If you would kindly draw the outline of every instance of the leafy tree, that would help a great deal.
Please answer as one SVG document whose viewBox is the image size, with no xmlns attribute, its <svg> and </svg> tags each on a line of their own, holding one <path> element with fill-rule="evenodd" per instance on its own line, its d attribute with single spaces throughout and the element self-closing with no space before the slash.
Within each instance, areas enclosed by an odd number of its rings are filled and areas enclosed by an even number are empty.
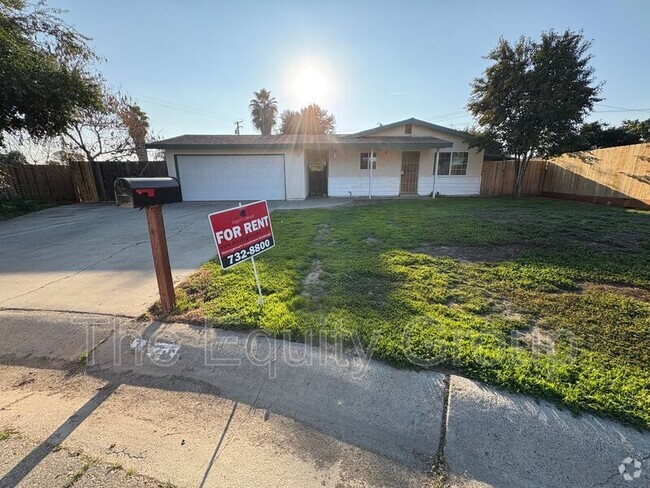
<svg viewBox="0 0 650 488">
<path fill-rule="evenodd" d="M 580 130 L 579 137 L 578 148 L 573 150 L 591 150 L 601 148 L 620 146 L 624 145 L 635 144 L 639 142 L 639 137 L 623 127 L 614 127 L 605 123 L 597 122 L 591 122 L 583 125 Z"/>
<path fill-rule="evenodd" d="M 255 98 L 250 101 L 249 108 L 251 115 L 253 125 L 260 131 L 262 135 L 270 135 L 277 122 L 277 113 L 278 115 L 277 101 L 271 95 L 270 90 L 262 89 L 259 91 L 254 93 Z"/>
<path fill-rule="evenodd" d="M 96 108 L 100 105 L 101 97 L 97 79 L 90 74 L 87 67 L 96 57 L 87 44 L 88 38 L 66 25 L 58 16 L 62 11 L 48 8 L 43 0 L 31 7 L 23 0 L 0 0 L 0 145 L 5 133 L 15 133 L 23 130 L 36 137 L 59 135 L 68 125 L 80 109 Z"/>
<path fill-rule="evenodd" d="M 299 112 L 291 110 L 285 110 L 281 116 L 281 122 L 280 133 L 285 134 L 335 134 L 335 117 L 326 110 L 314 103 L 302 108 Z"/>
<path fill-rule="evenodd" d="M 27 164 L 27 161 L 24 155 L 20 152 L 16 150 L 12 150 L 8 152 L 0 155 L 0 165 L 5 166 L 21 166 Z"/>
<path fill-rule="evenodd" d="M 650 118 L 643 121 L 635 120 L 624 120 L 621 126 L 627 131 L 632 134 L 636 136 L 637 142 L 635 143 L 650 142 Z"/>
<path fill-rule="evenodd" d="M 299 133 L 300 129 L 300 123 L 301 115 L 299 111 L 286 109 L 282 112 L 280 118 L 280 127 L 279 132 L 282 134 L 295 134 Z"/>
<path fill-rule="evenodd" d="M 650 118 L 644 121 L 634 120 L 625 120 L 618 126 L 614 126 L 599 121 L 583 124 L 578 131 L 566 140 L 561 152 L 569 152 L 589 150 L 626 145 L 637 144 L 650 141 Z"/>
<path fill-rule="evenodd" d="M 488 141 L 495 141 L 515 160 L 515 180 L 513 194 L 519 197 L 522 180 L 532 156 L 548 157 L 562 151 L 567 139 L 576 133 L 578 128 L 599 98 L 600 85 L 594 85 L 594 70 L 589 64 L 592 57 L 588 52 L 591 43 L 585 40 L 582 34 L 568 30 L 561 34 L 552 30 L 543 33 L 539 42 L 522 36 L 514 45 L 502 38 L 486 58 L 494 62 L 486 69 L 483 76 L 474 80 L 468 107 L 476 118 L 480 129 L 480 136 L 469 138 L 470 145 L 484 149 Z"/>
</svg>

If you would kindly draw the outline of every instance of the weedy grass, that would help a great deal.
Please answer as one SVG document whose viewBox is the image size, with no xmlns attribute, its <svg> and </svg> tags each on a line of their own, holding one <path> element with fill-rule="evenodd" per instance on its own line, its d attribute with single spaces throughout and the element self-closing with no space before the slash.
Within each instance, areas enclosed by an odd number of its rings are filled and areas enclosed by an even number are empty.
<svg viewBox="0 0 650 488">
<path fill-rule="evenodd" d="M 288 334 L 298 341 L 315 333 L 351 344 L 355 340 L 371 348 L 373 356 L 403 366 L 452 368 L 468 376 L 515 391 L 547 398 L 577 410 L 584 409 L 650 428 L 650 212 L 544 199 L 440 199 L 434 200 L 399 200 L 364 202 L 327 210 L 275 211 L 272 216 L 277 246 L 256 259 L 266 302 L 260 307 L 250 262 L 222 271 L 217 261 L 209 261 L 180 287 L 174 319 L 208 320 L 216 326 L 242 330 L 260 328 L 273 335 Z M 310 275 L 309 287 L 318 286 L 319 293 L 310 293 L 304 279 Z M 318 274 L 311 273 L 315 262 Z"/>
<path fill-rule="evenodd" d="M 33 212 L 52 207 L 58 205 L 54 202 L 46 201 L 37 201 L 22 199 L 17 199 L 0 201 L 0 220 L 10 219 L 18 216 Z"/>
</svg>

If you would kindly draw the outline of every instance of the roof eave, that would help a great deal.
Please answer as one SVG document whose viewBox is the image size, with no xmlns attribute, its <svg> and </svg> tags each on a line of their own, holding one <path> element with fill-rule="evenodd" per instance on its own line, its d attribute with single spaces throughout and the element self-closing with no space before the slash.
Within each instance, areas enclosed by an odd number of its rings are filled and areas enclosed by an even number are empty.
<svg viewBox="0 0 650 488">
<path fill-rule="evenodd" d="M 352 134 L 354 136 L 365 136 L 373 134 L 389 129 L 401 126 L 407 124 L 419 125 L 448 134 L 461 137 L 465 137 L 469 135 L 468 132 L 460 131 L 415 118 L 407 119 L 384 125 Z"/>
<path fill-rule="evenodd" d="M 342 141 L 338 142 L 282 144 L 162 144 L 152 143 L 146 144 L 146 149 L 181 150 L 216 150 L 214 149 L 227 150 L 239 149 L 248 150 L 284 150 L 298 147 L 312 149 L 335 146 L 349 146 L 361 148 L 367 148 L 371 147 L 380 148 L 409 149 L 415 149 L 448 148 L 453 146 L 453 143 L 448 141 L 434 142 L 424 142 L 420 141 L 406 142 L 356 141 Z"/>
</svg>

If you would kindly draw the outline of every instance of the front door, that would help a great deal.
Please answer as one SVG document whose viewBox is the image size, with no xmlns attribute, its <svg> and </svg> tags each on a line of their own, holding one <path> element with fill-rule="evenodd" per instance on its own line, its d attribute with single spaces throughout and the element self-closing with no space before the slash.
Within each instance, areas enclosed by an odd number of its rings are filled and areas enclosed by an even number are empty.
<svg viewBox="0 0 650 488">
<path fill-rule="evenodd" d="M 328 152 L 324 151 L 306 150 L 305 155 L 308 172 L 308 190 L 310 196 L 326 196 L 328 192 L 327 186 L 328 172 L 327 174 L 328 164 Z"/>
<path fill-rule="evenodd" d="M 417 193 L 417 189 L 419 168 L 420 151 L 404 151 L 402 154 L 402 165 L 400 187 L 400 193 L 407 194 L 412 194 Z"/>
</svg>

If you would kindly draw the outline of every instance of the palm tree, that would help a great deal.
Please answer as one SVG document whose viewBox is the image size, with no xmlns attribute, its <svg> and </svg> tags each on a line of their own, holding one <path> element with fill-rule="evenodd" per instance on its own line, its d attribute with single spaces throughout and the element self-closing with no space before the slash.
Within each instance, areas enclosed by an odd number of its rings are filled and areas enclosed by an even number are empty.
<svg viewBox="0 0 650 488">
<path fill-rule="evenodd" d="M 271 95 L 270 90 L 262 89 L 259 91 L 254 93 L 255 98 L 250 101 L 249 107 L 253 125 L 260 131 L 262 135 L 270 135 L 274 126 L 276 125 L 278 112 L 277 101 Z"/>
</svg>

